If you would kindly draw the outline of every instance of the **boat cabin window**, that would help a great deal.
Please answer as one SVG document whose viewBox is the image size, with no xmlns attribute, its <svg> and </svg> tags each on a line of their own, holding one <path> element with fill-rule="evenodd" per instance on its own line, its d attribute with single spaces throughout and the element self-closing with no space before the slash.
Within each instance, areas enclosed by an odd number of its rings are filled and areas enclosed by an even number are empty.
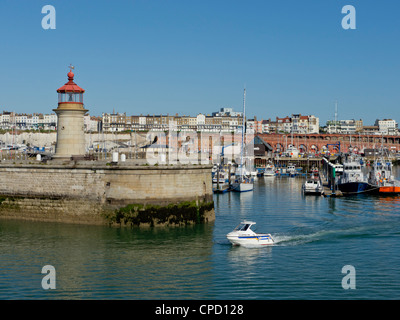
<svg viewBox="0 0 400 320">
<path fill-rule="evenodd" d="M 246 231 L 250 226 L 250 224 L 242 224 L 237 227 L 237 231 Z"/>
</svg>

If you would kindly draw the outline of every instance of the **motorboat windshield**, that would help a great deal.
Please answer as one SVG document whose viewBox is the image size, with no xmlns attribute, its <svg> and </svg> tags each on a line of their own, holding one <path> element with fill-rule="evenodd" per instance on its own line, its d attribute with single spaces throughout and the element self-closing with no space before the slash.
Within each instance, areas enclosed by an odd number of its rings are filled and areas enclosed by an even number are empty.
<svg viewBox="0 0 400 320">
<path fill-rule="evenodd" d="M 238 225 L 234 230 L 237 231 L 248 231 L 253 224 L 256 224 L 253 222 L 249 222 L 245 221 L 247 222 L 243 222 Z"/>
</svg>

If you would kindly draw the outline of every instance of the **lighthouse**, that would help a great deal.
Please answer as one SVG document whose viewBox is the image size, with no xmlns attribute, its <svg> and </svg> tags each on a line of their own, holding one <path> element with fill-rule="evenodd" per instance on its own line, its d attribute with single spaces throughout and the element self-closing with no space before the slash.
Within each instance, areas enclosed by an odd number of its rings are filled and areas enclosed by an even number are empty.
<svg viewBox="0 0 400 320">
<path fill-rule="evenodd" d="M 74 81 L 74 74 L 72 71 L 73 67 L 70 65 L 70 70 L 67 75 L 68 77 L 68 82 L 57 90 L 58 94 L 58 108 L 53 110 L 57 115 L 58 120 L 56 149 L 53 158 L 56 159 L 71 159 L 72 156 L 84 156 L 86 152 L 85 147 L 84 120 L 84 116 L 87 111 L 84 107 L 83 100 L 83 94 L 85 90 L 78 86 Z"/>
</svg>

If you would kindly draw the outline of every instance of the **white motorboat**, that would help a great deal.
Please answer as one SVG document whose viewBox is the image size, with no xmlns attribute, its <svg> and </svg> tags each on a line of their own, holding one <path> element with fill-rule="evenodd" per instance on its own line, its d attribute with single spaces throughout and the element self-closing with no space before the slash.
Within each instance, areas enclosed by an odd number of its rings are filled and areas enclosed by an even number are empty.
<svg viewBox="0 0 400 320">
<path fill-rule="evenodd" d="M 305 195 L 309 194 L 312 195 L 312 194 L 317 195 L 322 195 L 323 193 L 323 187 L 321 182 L 319 179 L 315 179 L 311 178 L 306 180 L 302 187 L 302 189 Z"/>
<path fill-rule="evenodd" d="M 252 229 L 251 231 L 251 226 L 256 224 L 256 222 L 250 221 L 244 221 L 238 225 L 233 231 L 227 234 L 227 239 L 234 245 L 240 245 L 244 246 L 249 245 L 270 245 L 274 244 L 274 240 L 270 234 L 263 234 L 255 233 Z"/>
<path fill-rule="evenodd" d="M 227 172 L 221 171 L 218 170 L 217 173 L 215 173 L 212 179 L 212 183 L 216 184 L 218 183 L 223 184 L 228 182 L 229 181 L 228 174 Z"/>
<path fill-rule="evenodd" d="M 296 175 L 296 170 L 295 166 L 291 165 L 290 164 L 287 168 L 287 171 L 290 177 L 295 177 Z"/>
<path fill-rule="evenodd" d="M 276 170 L 274 166 L 269 164 L 268 164 L 265 169 L 264 173 L 264 177 L 268 177 L 275 176 L 275 172 Z"/>
</svg>

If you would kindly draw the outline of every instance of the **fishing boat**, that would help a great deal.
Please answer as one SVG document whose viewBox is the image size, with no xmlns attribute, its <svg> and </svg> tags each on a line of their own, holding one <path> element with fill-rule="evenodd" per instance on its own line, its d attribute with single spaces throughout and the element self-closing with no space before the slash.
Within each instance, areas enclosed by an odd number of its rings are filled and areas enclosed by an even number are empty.
<svg viewBox="0 0 400 320">
<path fill-rule="evenodd" d="M 384 194 L 400 194 L 400 181 L 396 180 L 392 174 L 392 165 L 391 161 L 382 159 L 378 159 L 374 164 L 370 172 L 369 171 L 369 176 L 368 181 L 372 187 L 373 193 Z"/>
<path fill-rule="evenodd" d="M 360 162 L 352 159 L 343 164 L 343 174 L 339 177 L 337 185 L 338 189 L 344 194 L 348 195 L 371 192 L 372 188 L 362 170 Z"/>
<path fill-rule="evenodd" d="M 271 234 L 262 233 L 264 234 L 256 233 L 250 228 L 257 223 L 256 222 L 250 221 L 243 221 L 231 232 L 227 234 L 227 239 L 234 245 L 240 245 L 244 246 L 249 245 L 270 245 L 275 244 Z"/>
</svg>

